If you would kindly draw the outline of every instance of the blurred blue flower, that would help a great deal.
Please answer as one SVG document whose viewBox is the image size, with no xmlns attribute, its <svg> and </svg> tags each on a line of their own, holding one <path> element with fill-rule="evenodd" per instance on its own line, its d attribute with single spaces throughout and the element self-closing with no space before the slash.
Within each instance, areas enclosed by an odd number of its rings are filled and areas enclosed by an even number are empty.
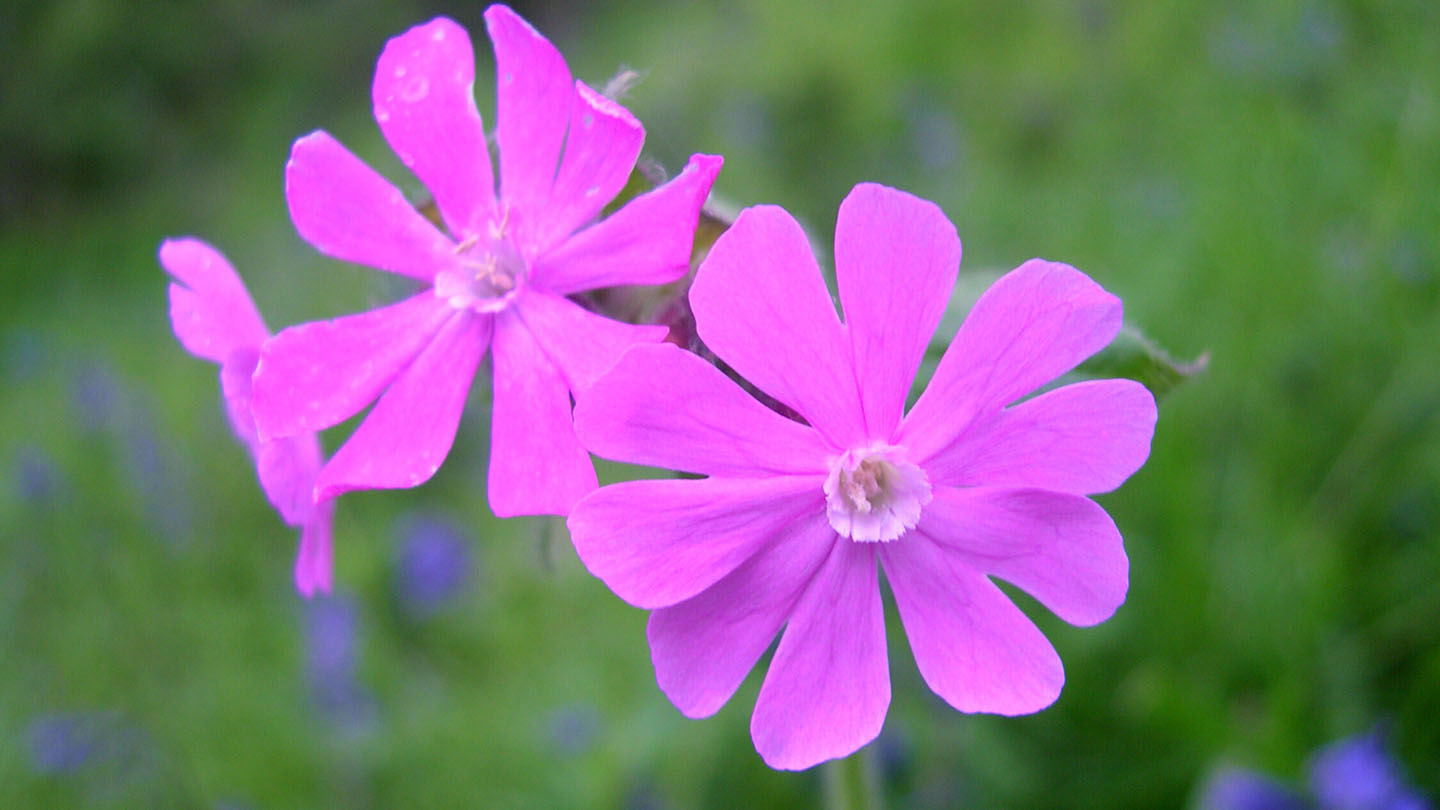
<svg viewBox="0 0 1440 810">
<path fill-rule="evenodd" d="M 1309 769 L 1309 796 L 1304 796 L 1278 780 L 1246 769 L 1227 766 L 1215 771 L 1198 794 L 1196 810 L 1433 810 L 1433 805 L 1406 782 L 1399 764 L 1388 751 L 1384 729 L 1378 727 L 1370 732 L 1343 739 L 1320 749 L 1312 757 Z"/>
<path fill-rule="evenodd" d="M 1201 797 L 1195 806 L 1200 810 L 1309 810 L 1311 804 L 1279 781 L 1264 775 L 1241 768 L 1226 766 L 1214 772 L 1201 792 Z"/>
<path fill-rule="evenodd" d="M 140 799 L 161 786 L 162 754 L 146 730 L 115 711 L 74 711 L 40 715 L 31 720 L 25 732 L 31 768 L 35 773 L 49 777 L 65 777 L 89 798 L 88 806 L 141 806 L 125 800 Z"/>
<path fill-rule="evenodd" d="M 41 448 L 31 445 L 24 445 L 16 452 L 13 463 L 14 488 L 15 494 L 23 503 L 42 504 L 55 500 L 62 492 L 59 472 L 52 460 Z"/>
<path fill-rule="evenodd" d="M 104 364 L 92 363 L 82 367 L 75 374 L 72 385 L 71 398 L 77 417 L 76 422 L 85 433 L 98 433 L 117 426 L 128 399 L 122 385 L 111 370 Z"/>
<path fill-rule="evenodd" d="M 580 702 L 556 708 L 548 716 L 549 737 L 558 752 L 566 756 L 576 756 L 588 750 L 598 736 L 601 718 L 595 707 Z"/>
<path fill-rule="evenodd" d="M 371 726 L 376 714 L 372 696 L 358 679 L 359 641 L 359 613 L 355 600 L 344 593 L 315 597 L 304 604 L 304 620 L 306 651 L 306 675 L 312 696 L 321 713 L 334 724 L 353 732 L 362 732 Z"/>
<path fill-rule="evenodd" d="M 473 559 L 469 538 L 454 522 L 439 516 L 422 514 L 409 516 L 402 520 L 398 532 L 400 539 L 397 562 L 396 587 L 400 601 L 405 610 L 413 616 L 424 618 L 434 615 L 467 588 L 472 578 Z"/>
<path fill-rule="evenodd" d="M 41 716 L 31 721 L 25 733 L 30 755 L 31 765 L 35 772 L 47 775 L 55 775 L 69 773 L 79 769 L 92 759 L 99 744 L 99 730 L 93 717 L 79 713 L 67 713 Z"/>
<path fill-rule="evenodd" d="M 102 361 L 82 365 L 75 373 L 72 383 L 72 404 L 82 433 L 106 435 L 120 446 L 127 480 L 139 501 L 144 514 L 154 521 L 164 537 L 178 545 L 192 536 L 192 511 L 183 462 L 178 459 L 157 431 L 150 398 L 130 386 Z"/>
<path fill-rule="evenodd" d="M 1320 749 L 1312 759 L 1309 772 L 1310 788 L 1322 807 L 1328 810 L 1428 810 L 1432 805 L 1406 783 L 1399 765 L 1387 749 L 1384 729 L 1378 728 L 1368 733 L 1344 739 Z"/>
</svg>

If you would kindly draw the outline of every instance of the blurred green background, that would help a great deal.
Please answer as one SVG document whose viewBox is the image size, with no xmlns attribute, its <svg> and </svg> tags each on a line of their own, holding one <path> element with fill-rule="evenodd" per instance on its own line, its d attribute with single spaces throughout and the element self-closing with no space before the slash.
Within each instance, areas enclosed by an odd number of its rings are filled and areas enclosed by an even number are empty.
<svg viewBox="0 0 1440 810">
<path fill-rule="evenodd" d="M 1124 531 L 1132 563 L 1129 601 L 1101 627 L 1072 629 L 1022 599 L 1064 657 L 1069 682 L 1052 709 L 1021 719 L 958 715 L 924 689 L 892 611 L 893 705 L 876 751 L 889 807 L 1183 807 L 1218 762 L 1299 779 L 1315 746 L 1386 723 L 1398 756 L 1422 789 L 1440 793 L 1440 11 L 1433 2 L 1021 3 L 732 3 L 517 4 L 565 53 L 576 75 L 599 86 L 622 65 L 645 74 L 626 102 L 648 127 L 647 153 L 674 171 L 693 150 L 726 155 L 716 192 L 737 205 L 780 202 L 807 223 L 825 251 L 839 199 L 859 180 L 886 182 L 938 202 L 959 226 L 967 268 L 1011 267 L 1034 255 L 1074 263 L 1126 300 L 1127 318 L 1182 358 L 1210 352 L 1210 370 L 1166 398 L 1150 463 L 1118 492 L 1099 499 Z M 369 119 L 370 72 L 386 37 L 441 12 L 469 27 L 477 44 L 480 106 L 492 123 L 492 64 L 478 3 L 65 1 L 8 3 L 0 15 L 0 793 L 6 807 L 814 807 L 822 775 L 769 772 L 748 742 L 756 675 L 715 719 L 686 721 L 655 688 L 639 612 L 586 576 L 557 520 L 495 521 L 483 501 L 488 397 L 479 385 L 455 450 L 434 481 L 415 491 L 350 495 L 337 514 L 337 597 L 306 604 L 289 583 L 294 537 L 268 508 L 222 418 L 214 368 L 186 355 L 170 335 L 157 246 L 166 235 L 201 234 L 233 259 L 272 327 L 372 307 L 395 294 L 378 273 L 321 259 L 294 234 L 285 212 L 281 171 L 293 138 L 323 127 L 418 196 Z"/>
</svg>

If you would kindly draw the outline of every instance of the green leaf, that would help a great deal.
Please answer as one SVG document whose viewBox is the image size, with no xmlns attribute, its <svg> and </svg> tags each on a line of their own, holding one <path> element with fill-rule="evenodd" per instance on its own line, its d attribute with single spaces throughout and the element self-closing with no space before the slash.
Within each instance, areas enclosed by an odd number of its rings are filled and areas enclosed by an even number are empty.
<svg viewBox="0 0 1440 810">
<path fill-rule="evenodd" d="M 1191 362 L 1179 362 L 1148 338 L 1135 326 L 1126 323 L 1114 340 L 1104 349 L 1080 365 L 1074 373 L 1084 378 L 1123 378 L 1135 380 L 1145 385 L 1158 400 L 1187 380 L 1203 372 L 1208 367 L 1209 355 L 1205 352 Z"/>
</svg>

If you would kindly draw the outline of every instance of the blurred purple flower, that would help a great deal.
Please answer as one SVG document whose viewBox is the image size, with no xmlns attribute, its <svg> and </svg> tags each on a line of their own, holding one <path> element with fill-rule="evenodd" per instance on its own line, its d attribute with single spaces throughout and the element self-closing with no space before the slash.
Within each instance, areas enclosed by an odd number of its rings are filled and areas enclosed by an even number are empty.
<svg viewBox="0 0 1440 810">
<path fill-rule="evenodd" d="M 374 718 L 373 698 L 357 678 L 360 621 L 356 601 L 347 595 L 320 595 L 305 604 L 304 623 L 306 650 L 306 675 L 312 696 L 320 711 L 334 724 L 353 730 L 364 730 Z"/>
<path fill-rule="evenodd" d="M 120 423 L 120 413 L 126 404 L 125 390 L 115 376 L 106 366 L 98 364 L 88 364 L 76 372 L 71 393 L 72 404 L 76 412 L 78 424 L 85 433 L 98 433 L 116 426 Z"/>
<path fill-rule="evenodd" d="M 29 503 L 44 503 L 57 499 L 62 489 L 59 474 L 53 462 L 41 448 L 31 445 L 24 445 L 15 453 L 13 464 L 14 493 L 21 501 Z"/>
<path fill-rule="evenodd" d="M 1279 781 L 1265 775 L 1242 768 L 1227 766 L 1214 772 L 1202 790 L 1196 806 L 1197 810 L 1310 810 L 1310 803 Z"/>
<path fill-rule="evenodd" d="M 398 533 L 402 539 L 398 554 L 396 588 L 401 602 L 408 613 L 423 618 L 436 614 L 469 586 L 472 580 L 473 557 L 469 540 L 463 531 L 451 520 L 435 515 L 413 515 L 403 520 Z"/>
<path fill-rule="evenodd" d="M 67 777 L 87 797 L 86 806 L 151 806 L 134 803 L 160 784 L 162 755 L 147 731 L 116 711 L 73 711 L 41 715 L 32 719 L 24 732 L 32 771 L 46 777 Z"/>
<path fill-rule="evenodd" d="M 183 460 L 177 458 L 157 430 L 150 399 L 117 375 L 107 362 L 91 360 L 82 364 L 72 378 L 71 399 L 76 423 L 84 435 L 105 439 L 118 445 L 125 482 L 129 485 L 143 513 L 156 523 L 162 536 L 177 544 L 192 536 L 191 506 Z"/>
<path fill-rule="evenodd" d="M 1246 769 L 1228 766 L 1215 771 L 1198 794 L 1196 810 L 1433 810 L 1433 805 L 1406 782 L 1400 765 L 1388 751 L 1383 725 L 1367 733 L 1346 738 L 1319 749 L 1312 757 L 1309 768 L 1309 796 L 1304 796 L 1274 778 Z"/>
<path fill-rule="evenodd" d="M 31 721 L 25 733 L 31 760 L 31 765 L 35 772 L 47 775 L 55 775 L 74 772 L 91 760 L 97 748 L 98 732 L 94 718 L 83 713 L 68 713 L 41 716 Z"/>
<path fill-rule="evenodd" d="M 576 703 L 557 708 L 548 715 L 549 738 L 558 752 L 566 756 L 577 756 L 590 748 L 597 736 L 601 725 L 601 718 L 595 707 L 584 703 Z"/>
<path fill-rule="evenodd" d="M 1387 749 L 1386 736 L 1382 727 L 1370 732 L 1340 740 L 1319 750 L 1310 762 L 1309 781 L 1311 790 L 1324 810 L 1428 810 L 1433 806 L 1407 784 L 1400 766 Z"/>
</svg>

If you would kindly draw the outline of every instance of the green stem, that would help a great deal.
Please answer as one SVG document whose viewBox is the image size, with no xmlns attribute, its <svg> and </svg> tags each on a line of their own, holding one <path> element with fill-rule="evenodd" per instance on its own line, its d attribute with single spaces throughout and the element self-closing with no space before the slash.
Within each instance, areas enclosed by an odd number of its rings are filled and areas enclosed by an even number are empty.
<svg viewBox="0 0 1440 810">
<path fill-rule="evenodd" d="M 822 765 L 823 799 L 822 806 L 827 810 L 883 810 L 884 804 L 874 746 L 868 745 L 847 758 L 828 761 Z"/>
</svg>

